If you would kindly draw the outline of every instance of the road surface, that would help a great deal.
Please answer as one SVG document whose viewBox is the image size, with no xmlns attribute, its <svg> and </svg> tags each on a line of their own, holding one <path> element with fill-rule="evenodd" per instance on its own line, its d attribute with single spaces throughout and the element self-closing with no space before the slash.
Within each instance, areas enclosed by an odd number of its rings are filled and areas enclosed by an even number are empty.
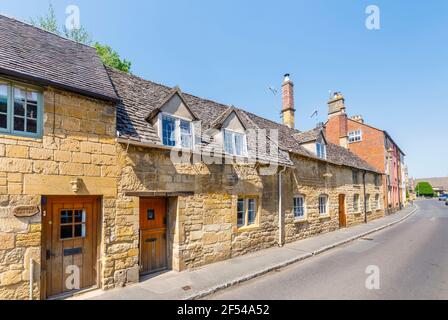
<svg viewBox="0 0 448 320">
<path fill-rule="evenodd" d="M 442 202 L 431 200 L 417 201 L 419 210 L 404 222 L 360 240 L 280 270 L 209 296 L 207 299 L 240 300 L 264 300 L 279 299 L 283 300 L 320 299 L 448 299 L 448 207 Z"/>
</svg>

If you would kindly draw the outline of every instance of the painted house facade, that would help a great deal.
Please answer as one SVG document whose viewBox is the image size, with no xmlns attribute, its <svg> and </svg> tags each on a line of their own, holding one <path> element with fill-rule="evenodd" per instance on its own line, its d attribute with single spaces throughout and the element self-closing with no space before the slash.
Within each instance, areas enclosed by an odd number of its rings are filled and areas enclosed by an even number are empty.
<svg viewBox="0 0 448 320">
<path fill-rule="evenodd" d="M 345 100 L 341 93 L 336 93 L 329 102 L 328 120 L 325 125 L 327 136 L 330 142 L 341 145 L 367 162 L 379 171 L 384 173 L 383 181 L 385 198 L 384 200 L 388 213 L 392 213 L 397 211 L 404 207 L 407 203 L 405 179 L 403 174 L 405 154 L 386 131 L 374 127 L 365 123 L 363 118 L 359 116 L 348 117 L 346 111 Z"/>
<path fill-rule="evenodd" d="M 283 106 L 284 124 L 276 123 L 235 107 L 221 104 L 105 67 L 92 48 L 75 43 L 9 18 L 0 16 L 0 31 L 4 43 L 0 52 L 0 299 L 44 299 L 93 288 L 109 289 L 137 282 L 142 275 L 168 269 L 181 271 L 358 224 L 384 216 L 383 190 L 381 172 L 343 147 L 330 142 L 323 127 L 303 133 L 295 129 L 294 85 L 288 76 L 283 81 Z"/>
</svg>

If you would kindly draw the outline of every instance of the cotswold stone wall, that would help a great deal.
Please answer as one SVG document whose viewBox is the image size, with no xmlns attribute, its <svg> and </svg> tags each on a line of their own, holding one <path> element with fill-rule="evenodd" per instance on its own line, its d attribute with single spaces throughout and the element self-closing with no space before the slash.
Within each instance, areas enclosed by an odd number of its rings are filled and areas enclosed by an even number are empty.
<svg viewBox="0 0 448 320">
<path fill-rule="evenodd" d="M 62 195 L 97 195 L 103 197 L 102 213 L 106 221 L 115 214 L 116 180 L 115 107 L 106 103 L 55 90 L 49 89 L 44 92 L 44 124 L 43 137 L 39 139 L 32 139 L 0 134 L 0 299 L 29 299 L 29 262 L 32 257 L 35 262 L 34 298 L 40 298 L 40 288 L 42 215 L 41 196 Z M 37 206 L 36 214 L 31 217 L 19 217 L 14 214 L 16 208 L 22 206 Z M 72 191 L 71 181 L 76 177 L 82 180 L 82 188 L 77 192 Z"/>
<path fill-rule="evenodd" d="M 138 249 L 139 211 L 139 198 L 126 196 L 127 192 L 163 191 L 168 192 L 189 192 L 193 194 L 171 198 L 168 205 L 169 219 L 169 250 L 170 266 L 178 271 L 197 267 L 275 245 L 277 241 L 277 214 L 272 214 L 277 206 L 276 193 L 276 176 L 261 177 L 252 165 L 206 165 L 202 163 L 191 165 L 174 165 L 171 160 L 169 151 L 130 146 L 126 154 L 126 145 L 122 144 L 118 160 L 121 176 L 118 186 L 117 215 L 115 226 L 112 232 L 118 233 L 122 230 L 129 230 L 128 238 L 114 240 L 108 247 L 118 250 L 115 257 L 108 257 L 116 262 L 107 264 L 112 268 L 106 275 L 111 276 L 118 271 L 116 266 L 118 261 L 128 269 L 136 266 L 138 262 L 137 256 L 133 262 L 125 256 L 129 250 Z M 243 229 L 237 229 L 236 205 L 239 196 L 254 196 L 258 201 L 260 210 L 258 222 L 255 226 Z"/>
<path fill-rule="evenodd" d="M 364 222 L 364 187 L 362 184 L 358 185 L 353 185 L 352 178 L 352 169 L 325 163 L 301 157 L 292 157 L 296 168 L 287 172 L 284 179 L 286 186 L 284 195 L 285 223 L 285 238 L 287 243 L 310 237 L 319 234 L 334 231 L 339 229 L 339 195 L 343 194 L 346 198 L 345 203 L 346 210 L 347 228 Z M 374 176 L 371 172 L 366 175 L 366 193 L 371 195 L 372 211 L 368 213 L 368 220 L 370 221 L 384 216 L 384 208 L 382 204 L 380 210 L 376 210 L 374 203 L 375 195 L 379 193 L 381 201 L 383 197 L 382 188 L 374 185 Z M 293 206 L 293 198 L 299 195 L 304 196 L 305 202 L 305 218 L 299 220 L 294 217 Z M 319 212 L 319 195 L 328 195 L 329 199 L 329 216 L 321 216 Z M 360 198 L 359 205 L 359 210 L 355 213 L 353 200 L 355 194 L 359 194 Z"/>
<path fill-rule="evenodd" d="M 278 198 L 278 175 L 261 176 L 252 165 L 206 165 L 202 163 L 194 165 L 174 165 L 170 158 L 170 152 L 166 151 L 121 144 L 118 159 L 119 169 L 121 176 L 118 185 L 118 194 L 116 216 L 110 232 L 116 236 L 107 244 L 108 260 L 105 283 L 112 285 L 123 284 L 133 280 L 132 272 L 138 265 L 138 257 L 134 254 L 138 248 L 139 214 L 139 198 L 126 196 L 130 192 L 187 192 L 191 194 L 170 197 L 168 203 L 168 249 L 169 266 L 173 269 L 179 271 L 198 267 L 274 246 L 279 245 Z M 284 233 L 283 242 L 290 242 L 339 229 L 339 194 L 346 194 L 347 227 L 364 222 L 364 213 L 353 213 L 351 199 L 356 192 L 360 194 L 360 208 L 363 208 L 363 185 L 356 186 L 352 184 L 352 170 L 346 168 L 300 157 L 294 157 L 295 169 L 288 169 L 283 175 L 283 208 L 285 216 L 283 223 Z M 237 199 L 242 196 L 255 197 L 258 201 L 258 221 L 254 226 L 237 228 Z M 306 220 L 296 221 L 293 211 L 293 197 L 300 194 L 306 197 Z M 327 194 L 330 199 L 330 212 L 328 216 L 323 217 L 318 214 L 318 198 L 320 194 Z M 374 176 L 368 175 L 366 192 L 371 193 L 372 201 L 376 193 L 382 194 L 381 189 L 374 186 Z M 369 213 L 370 220 L 383 215 L 383 210 Z"/>
</svg>

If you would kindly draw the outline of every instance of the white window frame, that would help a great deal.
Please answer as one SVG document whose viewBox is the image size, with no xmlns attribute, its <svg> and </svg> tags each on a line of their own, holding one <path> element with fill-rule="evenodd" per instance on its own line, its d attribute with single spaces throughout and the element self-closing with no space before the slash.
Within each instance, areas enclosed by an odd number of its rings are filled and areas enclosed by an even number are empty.
<svg viewBox="0 0 448 320">
<path fill-rule="evenodd" d="M 316 143 L 316 154 L 318 158 L 323 159 L 327 159 L 327 152 L 325 143 L 317 142 Z"/>
<path fill-rule="evenodd" d="M 361 207 L 360 202 L 360 195 L 358 194 L 354 194 L 353 197 L 353 209 L 354 213 L 358 213 L 361 212 L 360 207 Z"/>
<path fill-rule="evenodd" d="M 259 216 L 259 197 L 257 196 L 238 196 L 237 201 L 237 227 L 240 228 L 246 228 L 251 227 L 258 226 Z M 243 224 L 239 223 L 238 222 L 238 204 L 242 199 L 244 204 L 243 207 L 244 207 L 243 212 L 243 218 L 244 222 Z M 254 202 L 254 214 L 255 216 L 253 222 L 249 221 L 249 203 L 252 199 Z"/>
<path fill-rule="evenodd" d="M 329 196 L 325 194 L 321 194 L 318 199 L 319 203 L 318 202 L 319 210 L 319 215 L 322 216 L 329 216 Z M 322 200 L 324 200 L 324 203 L 322 203 Z M 326 210 L 322 210 L 323 207 Z"/>
<path fill-rule="evenodd" d="M 354 143 L 363 141 L 363 133 L 361 129 L 357 130 L 349 132 L 349 143 Z"/>
<path fill-rule="evenodd" d="M 176 148 L 187 150 L 193 150 L 195 147 L 195 132 L 193 122 L 192 120 L 187 118 L 167 113 L 161 112 L 158 116 L 158 127 L 159 135 L 161 139 L 162 143 L 165 147 Z M 168 146 L 164 144 L 163 137 L 163 117 L 171 118 L 175 120 L 175 146 Z M 191 147 L 187 148 L 182 146 L 181 135 L 182 137 L 180 124 L 182 120 L 190 124 L 191 143 Z"/>
<path fill-rule="evenodd" d="M 239 157 L 247 157 L 248 152 L 247 149 L 247 135 L 244 133 L 224 128 L 222 132 L 223 145 L 223 149 L 226 154 Z M 236 151 L 236 141 L 235 137 L 238 136 L 242 136 L 243 142 L 243 146 L 242 155 L 238 155 Z M 232 143 L 232 153 L 229 153 L 227 149 L 226 148 L 226 133 L 230 134 L 231 135 Z"/>
<path fill-rule="evenodd" d="M 294 197 L 293 202 L 293 211 L 294 217 L 296 221 L 306 220 L 307 218 L 306 207 L 305 196 L 303 195 L 298 195 Z M 296 201 L 298 200 L 301 199 L 302 203 L 302 216 L 296 215 L 297 204 Z"/>
<path fill-rule="evenodd" d="M 381 198 L 380 194 L 376 194 L 375 199 L 376 210 L 380 210 L 382 209 L 381 202 Z"/>
</svg>

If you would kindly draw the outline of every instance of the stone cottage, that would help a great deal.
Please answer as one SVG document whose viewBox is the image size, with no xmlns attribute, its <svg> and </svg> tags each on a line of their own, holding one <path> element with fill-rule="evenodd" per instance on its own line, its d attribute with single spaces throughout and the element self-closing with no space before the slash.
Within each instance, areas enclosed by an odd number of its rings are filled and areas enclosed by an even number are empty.
<svg viewBox="0 0 448 320">
<path fill-rule="evenodd" d="M 324 127 L 301 133 L 295 129 L 294 85 L 287 75 L 283 84 L 283 124 L 267 120 L 237 107 L 225 105 L 184 93 L 178 87 L 172 88 L 104 67 L 93 48 L 78 44 L 12 19 L 0 16 L 0 34 L 3 42 L 0 51 L 0 299 L 44 299 L 94 288 L 108 289 L 139 281 L 140 275 L 167 270 L 183 271 L 248 253 L 365 222 L 383 216 L 382 174 L 346 149 L 328 142 Z"/>
</svg>

